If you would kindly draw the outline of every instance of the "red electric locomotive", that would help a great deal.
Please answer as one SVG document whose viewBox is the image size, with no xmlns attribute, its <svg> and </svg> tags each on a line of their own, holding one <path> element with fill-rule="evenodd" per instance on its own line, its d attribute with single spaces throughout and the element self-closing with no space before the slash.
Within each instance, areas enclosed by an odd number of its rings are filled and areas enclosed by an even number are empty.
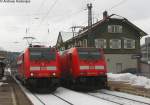
<svg viewBox="0 0 150 105">
<path fill-rule="evenodd" d="M 67 87 L 81 87 L 80 89 L 84 88 L 93 89 L 105 88 L 107 85 L 107 74 L 106 64 L 104 56 L 102 49 L 96 48 L 71 48 L 71 49 L 61 52 L 61 61 L 62 79 L 62 83 L 66 85 L 65 86 L 67 85 Z"/>
<path fill-rule="evenodd" d="M 20 54 L 17 60 L 18 68 L 18 78 L 26 85 L 32 89 L 36 90 L 37 91 L 44 90 L 53 91 L 57 88 L 59 84 L 60 72 L 60 67 L 59 65 L 60 57 L 55 48 L 52 48 L 40 46 L 35 45 L 37 46 L 30 46 L 30 47 L 26 49 L 24 53 Z"/>
</svg>

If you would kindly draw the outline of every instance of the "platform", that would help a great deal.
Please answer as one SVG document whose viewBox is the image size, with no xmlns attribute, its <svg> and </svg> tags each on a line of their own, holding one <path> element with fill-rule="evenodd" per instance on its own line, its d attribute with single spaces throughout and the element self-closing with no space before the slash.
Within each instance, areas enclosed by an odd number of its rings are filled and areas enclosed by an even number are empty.
<svg viewBox="0 0 150 105">
<path fill-rule="evenodd" d="M 8 77 L 4 77 L 1 81 L 0 79 L 0 105 L 33 105 L 23 92 L 13 79 L 9 76 L 6 76 Z"/>
</svg>

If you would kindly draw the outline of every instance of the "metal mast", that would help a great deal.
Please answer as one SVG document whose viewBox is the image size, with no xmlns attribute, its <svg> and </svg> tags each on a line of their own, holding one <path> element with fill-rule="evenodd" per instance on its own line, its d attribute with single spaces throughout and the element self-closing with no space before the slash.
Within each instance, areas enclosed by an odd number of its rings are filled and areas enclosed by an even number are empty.
<svg viewBox="0 0 150 105">
<path fill-rule="evenodd" d="M 92 4 L 90 2 L 88 5 L 87 3 L 88 13 L 88 32 L 87 45 L 89 47 L 93 47 L 93 43 L 92 32 Z"/>
</svg>

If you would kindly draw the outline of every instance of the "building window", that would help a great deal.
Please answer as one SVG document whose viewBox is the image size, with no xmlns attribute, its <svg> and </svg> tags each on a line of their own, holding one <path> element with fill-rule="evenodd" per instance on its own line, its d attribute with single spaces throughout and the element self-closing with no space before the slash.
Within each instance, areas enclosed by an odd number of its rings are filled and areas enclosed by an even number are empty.
<svg viewBox="0 0 150 105">
<path fill-rule="evenodd" d="M 71 48 L 71 45 L 68 45 L 68 48 Z"/>
<path fill-rule="evenodd" d="M 106 39 L 95 39 L 95 47 L 98 48 L 106 48 Z"/>
<path fill-rule="evenodd" d="M 108 32 L 111 33 L 122 33 L 122 26 L 120 25 L 108 25 Z"/>
<path fill-rule="evenodd" d="M 77 44 L 78 47 L 82 47 L 82 41 L 78 41 Z"/>
<path fill-rule="evenodd" d="M 127 49 L 134 49 L 135 47 L 135 40 L 130 39 L 126 39 L 125 41 L 124 39 L 124 48 Z"/>
<path fill-rule="evenodd" d="M 79 41 L 78 44 L 79 47 L 82 47 L 82 41 Z"/>
<path fill-rule="evenodd" d="M 119 39 L 111 39 L 110 42 L 110 48 L 115 49 L 120 49 L 121 47 L 121 40 Z"/>
<path fill-rule="evenodd" d="M 87 47 L 87 39 L 84 39 L 82 43 L 83 45 L 83 47 Z"/>
</svg>

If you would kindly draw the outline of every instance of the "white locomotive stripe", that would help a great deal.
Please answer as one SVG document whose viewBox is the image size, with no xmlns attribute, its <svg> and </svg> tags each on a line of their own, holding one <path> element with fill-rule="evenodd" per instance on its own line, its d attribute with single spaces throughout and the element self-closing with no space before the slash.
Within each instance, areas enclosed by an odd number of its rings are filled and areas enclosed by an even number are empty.
<svg viewBox="0 0 150 105">
<path fill-rule="evenodd" d="M 98 70 L 103 70 L 104 68 L 104 66 L 95 66 L 95 69 Z"/>
<path fill-rule="evenodd" d="M 57 69 L 56 66 L 49 66 L 48 65 L 47 70 L 56 70 Z"/>
<path fill-rule="evenodd" d="M 30 68 L 31 72 L 33 70 L 40 70 L 40 66 L 31 66 Z"/>
<path fill-rule="evenodd" d="M 81 71 L 82 70 L 85 69 L 89 69 L 89 66 L 80 66 Z"/>
<path fill-rule="evenodd" d="M 39 66 L 31 66 L 30 69 L 31 71 L 36 70 L 41 70 L 41 67 Z M 57 70 L 56 66 L 46 66 L 46 68 L 45 66 L 46 70 Z"/>
</svg>

